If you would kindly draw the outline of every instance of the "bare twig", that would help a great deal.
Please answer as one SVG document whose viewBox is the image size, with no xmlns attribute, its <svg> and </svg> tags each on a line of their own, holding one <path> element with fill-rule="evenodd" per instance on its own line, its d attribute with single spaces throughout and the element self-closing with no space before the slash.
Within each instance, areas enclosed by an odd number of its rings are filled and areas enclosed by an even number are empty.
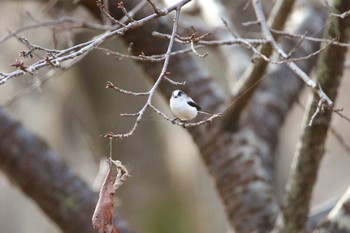
<svg viewBox="0 0 350 233">
<path fill-rule="evenodd" d="M 254 9 L 254 10 L 258 20 L 259 20 L 262 31 L 267 40 L 268 40 L 273 48 L 279 55 L 285 59 L 288 59 L 288 55 L 282 50 L 274 39 L 270 31 L 265 19 L 262 8 L 261 3 L 259 0 L 254 0 L 252 1 Z M 318 94 L 321 100 L 320 100 L 322 104 L 326 104 L 331 107 L 333 106 L 333 101 L 325 94 L 320 86 L 313 80 L 302 70 L 293 62 L 291 62 L 287 63 L 287 65 L 290 69 L 298 75 L 305 83 L 308 87 L 310 87 L 315 90 Z"/>
<path fill-rule="evenodd" d="M 57 19 L 29 25 L 21 27 L 20 27 L 14 31 L 9 33 L 9 34 L 0 38 L 0 43 L 2 43 L 16 35 L 17 35 L 22 32 L 29 30 L 45 27 L 50 27 L 68 23 L 72 24 L 71 28 L 87 28 L 97 30 L 109 30 L 113 28 L 113 27 L 106 25 L 91 23 L 87 22 L 83 20 L 70 17 L 64 17 Z"/>
<path fill-rule="evenodd" d="M 135 21 L 130 14 L 129 14 L 124 6 L 124 4 L 122 1 L 117 4 L 117 5 L 119 9 L 121 9 L 124 14 L 131 22 L 135 22 Z"/>
<path fill-rule="evenodd" d="M 339 17 L 343 19 L 349 16 L 350 14 L 350 10 L 349 10 L 347 11 L 346 11 L 340 14 L 332 13 L 331 12 L 331 16 Z"/>
<path fill-rule="evenodd" d="M 110 20 L 112 24 L 116 24 L 120 26 L 120 27 L 124 27 L 125 25 L 125 24 L 119 21 L 109 14 L 108 10 L 105 7 L 104 2 L 103 4 L 102 0 L 96 0 L 96 3 L 100 10 L 103 14 L 105 16 Z"/>
<path fill-rule="evenodd" d="M 330 131 L 335 138 L 339 143 L 346 153 L 347 152 L 350 156 L 350 145 L 347 144 L 342 136 L 333 125 L 330 125 Z M 304 112 L 305 110 L 305 106 L 301 103 L 299 101 L 297 102 L 300 107 Z M 347 117 L 343 115 L 339 115 L 343 118 L 350 122 L 350 118 Z M 338 114 L 340 112 L 338 111 L 343 111 L 343 109 L 335 109 L 334 112 Z M 315 114 L 318 111 L 316 110 L 314 114 L 314 115 L 316 115 L 311 118 L 315 118 L 317 114 Z M 309 126 L 313 125 L 312 124 L 309 123 Z"/>
<path fill-rule="evenodd" d="M 258 25 L 259 23 L 259 21 L 257 20 L 253 21 L 247 21 L 242 23 L 243 26 L 247 26 Z"/>
<path fill-rule="evenodd" d="M 165 13 L 163 9 L 161 9 L 158 7 L 156 5 L 152 0 L 147 0 L 147 1 L 151 6 L 153 8 L 154 12 L 160 16 L 165 15 Z"/>
<path fill-rule="evenodd" d="M 343 108 L 339 109 L 334 109 L 333 111 L 342 118 L 349 122 L 350 122 L 350 118 L 341 113 L 343 110 Z"/>
<path fill-rule="evenodd" d="M 185 80 L 184 82 L 178 82 L 174 81 L 168 77 L 166 76 L 164 76 L 164 79 L 168 81 L 170 83 L 176 86 L 186 85 L 186 84 Z"/>
<path fill-rule="evenodd" d="M 2 105 L 0 106 L 8 107 L 10 106 L 16 101 L 25 95 L 31 93 L 35 90 L 40 89 L 45 82 L 49 80 L 52 76 L 56 75 L 56 73 L 60 70 L 51 70 L 46 74 L 45 73 L 44 77 L 35 77 L 35 81 L 32 84 L 25 88 L 20 90 L 13 94 L 13 96 L 9 98 L 9 99 L 5 101 L 0 103 Z"/>
<path fill-rule="evenodd" d="M 146 4 L 146 0 L 141 0 L 133 9 L 128 12 L 128 16 L 132 18 L 135 14 L 141 10 Z M 120 22 L 125 23 L 127 23 L 129 20 L 127 16 L 125 14 L 120 21 Z"/>
<path fill-rule="evenodd" d="M 330 130 L 331 134 L 332 133 L 335 138 L 339 143 L 344 150 L 349 156 L 350 154 L 350 145 L 347 144 L 344 139 L 342 135 L 340 135 L 338 131 L 333 127 L 331 125 Z"/>
<path fill-rule="evenodd" d="M 116 91 L 127 95 L 138 96 L 146 96 L 150 94 L 150 92 L 134 92 L 125 90 L 118 87 L 113 84 L 112 82 L 108 81 L 106 87 L 106 88 L 110 88 L 115 90 Z"/>
<path fill-rule="evenodd" d="M 206 51 L 204 54 L 200 54 L 200 53 L 196 51 L 194 44 L 194 43 L 192 40 L 191 43 L 190 43 L 192 51 L 194 52 L 196 56 L 203 58 L 208 56 L 208 54 Z"/>
<path fill-rule="evenodd" d="M 62 51 L 54 49 L 48 49 L 38 45 L 35 45 L 29 42 L 26 38 L 22 37 L 23 38 L 19 38 L 20 41 L 27 46 L 30 51 L 29 51 L 30 53 L 34 51 L 35 50 L 43 51 L 47 53 L 52 56 L 53 56 L 58 53 Z"/>
<path fill-rule="evenodd" d="M 227 21 L 223 18 L 221 16 L 221 21 L 222 21 L 224 25 L 226 30 L 231 34 L 233 38 L 237 38 L 239 37 L 238 33 L 231 29 L 233 28 L 229 27 L 229 25 Z"/>
<path fill-rule="evenodd" d="M 277 34 L 283 36 L 287 38 L 292 38 L 290 39 L 298 38 L 311 41 L 317 42 L 321 42 L 328 43 L 331 45 L 335 45 L 343 47 L 350 47 L 350 44 L 348 43 L 343 43 L 338 41 L 338 38 L 329 39 L 312 37 L 298 34 L 284 31 L 278 30 L 271 28 L 270 27 L 270 31 L 271 31 L 275 34 Z"/>
<path fill-rule="evenodd" d="M 303 36 L 303 37 L 300 38 L 298 42 L 288 53 L 287 58 L 289 59 L 296 50 L 301 46 L 305 39 L 306 33 L 306 31 Z"/>
<path fill-rule="evenodd" d="M 324 105 L 322 104 L 322 100 L 318 100 L 320 101 L 318 102 L 316 110 L 311 117 L 309 122 L 308 125 L 309 127 L 312 126 L 314 120 L 319 112 L 324 112 Z"/>
<path fill-rule="evenodd" d="M 113 51 L 106 48 L 98 47 L 94 48 L 94 49 L 105 52 L 106 55 L 113 55 L 117 58 L 115 59 L 120 59 L 126 58 L 131 59 L 137 61 L 159 62 L 165 60 L 165 54 L 163 54 L 147 56 L 143 54 L 137 55 L 139 56 L 134 56 L 129 54 L 125 54 Z M 170 56 L 175 56 L 192 52 L 193 51 L 192 48 L 188 48 L 182 50 L 171 52 Z M 204 47 L 200 45 L 199 46 L 195 46 L 196 49 Z"/>
<path fill-rule="evenodd" d="M 194 39 L 190 39 L 189 37 L 177 37 L 175 42 L 186 44 L 190 43 L 192 51 L 199 57 L 203 57 L 207 56 L 207 53 L 206 53 L 202 55 L 197 52 L 194 48 L 194 44 L 196 44 L 210 46 L 234 45 L 237 44 L 242 45 L 251 50 L 258 56 L 262 58 L 264 60 L 273 64 L 281 64 L 289 62 L 285 60 L 281 61 L 275 61 L 271 60 L 257 49 L 256 50 L 256 45 L 269 43 L 268 42 L 268 40 L 262 39 L 237 38 L 226 40 L 211 40 L 213 41 L 198 40 L 198 38 Z M 169 36 L 170 35 L 157 32 L 153 32 L 152 35 L 163 38 L 169 38 Z M 294 58 L 299 60 L 303 60 L 305 58 Z"/>
<path fill-rule="evenodd" d="M 236 38 L 224 40 L 217 40 L 207 41 L 202 39 L 201 36 L 193 40 L 196 44 L 203 45 L 217 46 L 224 45 L 233 45 L 237 44 L 244 45 L 248 44 L 255 45 L 259 45 L 269 43 L 269 41 L 265 39 L 260 39 L 240 38 Z M 187 44 L 191 43 L 191 39 L 188 38 L 190 37 L 177 37 L 176 36 L 175 41 L 180 43 Z M 165 38 L 170 39 L 170 35 L 168 34 L 161 33 L 157 32 L 153 32 L 152 35 L 161 38 Z"/>
<path fill-rule="evenodd" d="M 331 41 L 327 44 L 319 49 L 305 56 L 301 57 L 290 58 L 289 55 L 281 60 L 273 60 L 269 58 L 265 55 L 261 53 L 258 49 L 255 48 L 254 44 L 250 43 L 249 40 L 238 38 L 236 39 L 238 40 L 231 41 L 233 40 L 217 41 L 199 41 L 198 44 L 205 45 L 211 45 L 215 46 L 222 45 L 226 45 L 235 44 L 232 42 L 237 42 L 237 44 L 240 44 L 253 51 L 255 55 L 263 59 L 263 60 L 272 64 L 284 64 L 292 62 L 297 61 L 305 60 L 317 55 L 323 51 L 330 45 L 332 44 Z M 264 41 L 264 40 L 261 40 L 262 44 L 266 43 Z"/>
</svg>

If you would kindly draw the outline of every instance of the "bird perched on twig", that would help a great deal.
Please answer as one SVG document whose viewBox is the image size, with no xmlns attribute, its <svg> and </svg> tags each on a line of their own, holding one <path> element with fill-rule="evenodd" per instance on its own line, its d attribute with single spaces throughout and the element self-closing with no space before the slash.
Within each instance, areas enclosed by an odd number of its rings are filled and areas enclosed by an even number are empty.
<svg viewBox="0 0 350 233">
<path fill-rule="evenodd" d="M 201 110 L 201 107 L 182 91 L 180 90 L 176 90 L 172 92 L 172 95 L 170 99 L 170 108 L 173 113 L 177 118 L 173 120 L 179 119 L 181 121 L 189 121 L 195 118 L 198 114 L 198 113 L 202 113 L 212 115 L 212 114 L 206 112 Z"/>
</svg>

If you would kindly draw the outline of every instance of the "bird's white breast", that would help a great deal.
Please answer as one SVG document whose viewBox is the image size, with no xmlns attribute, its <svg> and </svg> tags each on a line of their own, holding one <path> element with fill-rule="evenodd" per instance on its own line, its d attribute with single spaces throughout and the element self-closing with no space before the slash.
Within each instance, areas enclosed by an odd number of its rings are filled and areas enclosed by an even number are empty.
<svg viewBox="0 0 350 233">
<path fill-rule="evenodd" d="M 181 120 L 186 121 L 191 120 L 196 117 L 198 112 L 196 108 L 189 105 L 188 104 L 186 99 L 180 98 L 171 98 L 170 101 L 170 107 L 175 116 Z"/>
</svg>

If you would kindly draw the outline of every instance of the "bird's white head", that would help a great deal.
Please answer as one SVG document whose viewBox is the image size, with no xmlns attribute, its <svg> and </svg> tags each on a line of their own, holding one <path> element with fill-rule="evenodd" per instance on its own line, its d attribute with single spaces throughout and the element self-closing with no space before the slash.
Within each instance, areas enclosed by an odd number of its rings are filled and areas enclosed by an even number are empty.
<svg viewBox="0 0 350 233">
<path fill-rule="evenodd" d="M 172 97 L 175 98 L 181 97 L 181 96 L 185 97 L 186 95 L 183 91 L 179 90 L 174 90 L 172 93 Z"/>
</svg>

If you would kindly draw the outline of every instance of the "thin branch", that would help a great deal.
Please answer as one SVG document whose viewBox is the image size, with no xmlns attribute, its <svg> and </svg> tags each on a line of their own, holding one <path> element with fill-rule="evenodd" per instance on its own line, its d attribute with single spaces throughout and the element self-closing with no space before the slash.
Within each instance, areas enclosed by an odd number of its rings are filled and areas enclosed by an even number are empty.
<svg viewBox="0 0 350 233">
<path fill-rule="evenodd" d="M 305 60 L 310 58 L 319 54 L 323 51 L 330 45 L 333 44 L 330 42 L 324 46 L 317 50 L 307 55 L 302 57 L 298 57 L 290 58 L 289 55 L 285 58 L 281 60 L 273 60 L 269 58 L 263 54 L 250 43 L 244 39 L 242 39 L 239 43 L 239 44 L 244 45 L 249 49 L 253 51 L 254 54 L 270 64 L 284 64 L 292 62 Z M 217 41 L 199 41 L 198 44 L 207 45 L 216 45 L 214 46 L 221 45 L 227 45 L 231 43 L 233 41 L 221 41 L 223 42 Z"/>
<path fill-rule="evenodd" d="M 106 87 L 106 88 L 110 88 L 116 91 L 127 95 L 138 96 L 146 96 L 150 94 L 150 92 L 134 92 L 122 89 L 114 85 L 112 82 L 108 81 Z"/>
<path fill-rule="evenodd" d="M 22 32 L 29 30 L 45 27 L 45 28 L 62 24 L 67 23 L 71 23 L 73 28 L 74 27 L 85 28 L 97 30 L 109 30 L 113 28 L 113 27 L 106 25 L 87 22 L 83 20 L 65 16 L 61 18 L 33 24 L 21 27 L 20 27 L 14 31 L 9 33 L 9 34 L 0 38 L 0 44 Z"/>
<path fill-rule="evenodd" d="M 343 136 L 339 134 L 339 133 L 335 128 L 331 126 L 330 128 L 330 132 L 332 133 L 335 138 L 339 143 L 344 150 L 349 156 L 350 154 L 350 145 L 348 145 L 345 141 Z"/>
<path fill-rule="evenodd" d="M 173 81 L 173 80 L 166 76 L 164 76 L 164 79 L 168 81 L 170 83 L 176 86 L 181 86 L 186 85 L 186 81 L 182 82 Z"/>
<path fill-rule="evenodd" d="M 233 38 L 237 38 L 240 37 L 238 33 L 231 29 L 233 28 L 229 27 L 229 25 L 227 21 L 222 17 L 220 18 L 223 23 L 226 30 L 230 33 Z"/>
<path fill-rule="evenodd" d="M 193 41 L 197 44 L 202 45 L 218 46 L 223 45 L 232 45 L 239 44 L 243 45 L 250 44 L 253 46 L 270 43 L 269 42 L 269 41 L 265 39 L 260 39 L 240 38 L 235 38 L 224 40 L 213 40 L 209 41 L 200 39 L 202 38 L 197 38 L 194 40 L 189 39 L 189 37 L 178 37 L 178 35 L 175 39 L 176 42 L 186 44 L 192 43 L 190 42 Z M 170 35 L 162 33 L 156 32 L 152 32 L 152 35 L 157 37 L 162 38 L 170 39 Z"/>
<path fill-rule="evenodd" d="M 290 58 L 291 54 L 300 46 L 303 40 L 300 40 L 298 44 L 293 48 L 289 54 L 281 60 L 273 60 L 269 58 L 260 52 L 256 47 L 258 45 L 262 45 L 270 43 L 270 41 L 266 39 L 257 39 L 243 38 L 239 38 L 220 40 L 213 40 L 209 41 L 203 40 L 197 38 L 194 40 L 187 37 L 176 37 L 176 42 L 186 44 L 190 43 L 192 48 L 195 44 L 210 46 L 234 45 L 238 44 L 244 46 L 248 49 L 252 50 L 253 53 L 265 61 L 271 64 L 284 64 L 297 61 L 305 60 L 317 55 L 320 53 L 330 45 L 336 44 L 337 45 L 342 45 L 345 43 L 338 43 L 334 40 L 319 40 L 327 42 L 327 44 L 319 49 L 305 56 L 301 57 Z M 152 35 L 162 38 L 170 38 L 170 35 L 157 32 L 153 32 Z M 200 57 L 204 57 L 207 56 L 207 53 L 203 54 L 199 54 L 195 49 L 192 49 L 195 54 Z M 349 44 L 344 44 L 349 46 Z"/>
<path fill-rule="evenodd" d="M 349 122 L 350 122 L 350 118 L 341 113 L 343 111 L 342 107 L 341 109 L 337 109 L 333 110 L 334 112 L 342 118 Z"/>
<path fill-rule="evenodd" d="M 103 4 L 102 0 L 96 0 L 96 4 L 99 8 L 100 10 L 103 14 L 105 16 L 110 20 L 112 24 L 116 24 L 120 26 L 120 27 L 124 27 L 125 25 L 125 24 L 116 19 L 112 16 L 110 15 L 108 11 L 105 7 L 104 2 Z"/>
<path fill-rule="evenodd" d="M 318 114 L 318 113 L 323 112 L 324 112 L 322 101 L 323 100 L 319 100 L 317 106 L 316 110 L 311 117 L 308 124 L 307 124 L 309 127 L 312 126 L 313 123 L 315 119 Z"/>
<path fill-rule="evenodd" d="M 192 40 L 191 43 L 190 43 L 192 51 L 196 54 L 195 55 L 201 58 L 207 57 L 208 55 L 208 53 L 206 52 L 203 54 L 201 54 L 198 52 L 197 51 L 195 48 L 194 43 Z"/>
<path fill-rule="evenodd" d="M 123 13 L 128 19 L 129 20 L 132 22 L 136 22 L 135 21 L 130 14 L 129 14 L 124 6 L 124 4 L 121 0 L 121 2 L 117 3 L 118 8 L 122 10 Z"/>
<path fill-rule="evenodd" d="M 284 64 L 292 62 L 305 60 L 310 58 L 319 54 L 332 44 L 331 41 L 319 49 L 305 56 L 299 57 L 290 58 L 288 54 L 288 58 L 284 58 L 281 60 L 273 60 L 269 58 L 263 54 L 257 49 L 256 49 L 254 45 L 244 39 L 239 39 L 239 42 L 235 40 L 238 44 L 244 45 L 247 48 L 253 51 L 254 54 L 270 64 L 276 64 L 276 65 L 280 64 Z M 223 40 L 225 41 L 199 41 L 198 44 L 205 45 L 211 45 L 215 46 L 222 45 L 227 45 L 234 44 L 232 40 L 226 41 L 228 40 Z"/>
<path fill-rule="evenodd" d="M 156 4 L 151 0 L 147 0 L 147 1 L 151 6 L 153 8 L 154 12 L 160 16 L 165 15 L 165 14 L 164 10 L 163 10 L 156 6 Z"/>
<path fill-rule="evenodd" d="M 350 15 L 350 10 L 349 10 L 347 11 L 346 11 L 340 14 L 332 13 L 331 12 L 331 16 L 338 17 L 342 19 L 344 19 Z"/>
<path fill-rule="evenodd" d="M 120 114 L 120 116 L 125 117 L 135 117 L 139 116 L 139 112 L 137 113 L 124 113 Z"/>
<path fill-rule="evenodd" d="M 133 7 L 133 9 L 129 11 L 127 17 L 125 14 L 119 21 L 125 24 L 129 22 L 129 18 L 128 19 L 128 15 L 129 17 L 132 17 L 131 18 L 145 6 L 146 2 L 145 0 L 141 0 L 137 5 Z"/>
<path fill-rule="evenodd" d="M 330 131 L 335 138 L 337 140 L 340 145 L 349 156 L 350 154 L 350 145 L 348 145 L 344 139 L 344 137 L 339 133 L 335 127 L 336 126 L 330 125 Z M 298 100 L 298 105 L 300 106 L 303 111 L 305 111 L 305 106 L 301 103 Z M 338 114 L 338 112 L 343 111 L 343 109 L 336 109 L 332 111 Z M 315 118 L 317 114 L 315 114 L 318 111 L 316 110 L 313 116 L 310 118 Z M 350 119 L 347 117 L 343 115 L 346 120 L 350 122 Z M 309 123 L 309 126 L 313 125 L 312 124 Z M 343 118 L 341 115 L 340 116 Z M 310 121 L 311 123 L 311 120 Z"/>
<path fill-rule="evenodd" d="M 270 31 L 272 31 L 272 33 L 277 34 L 284 37 L 293 39 L 298 38 L 315 42 L 321 42 L 328 43 L 332 45 L 335 45 L 343 47 L 350 47 L 350 45 L 349 43 L 345 43 L 339 42 L 337 38 L 329 39 L 312 37 L 298 34 L 284 31 L 278 30 L 271 28 L 270 27 Z"/>
<path fill-rule="evenodd" d="M 303 36 L 304 37 L 301 37 L 297 43 L 288 53 L 287 58 L 289 59 L 292 55 L 293 54 L 294 54 L 297 49 L 300 48 L 305 39 L 306 33 L 306 31 Z"/>
<path fill-rule="evenodd" d="M 39 89 L 40 90 L 43 84 L 47 81 L 59 71 L 60 70 L 51 70 L 43 77 L 35 77 L 35 81 L 30 85 L 20 90 L 13 94 L 14 95 L 7 100 L 3 102 L 1 102 L 1 106 L 5 107 L 9 107 L 10 106 L 16 101 L 25 95 L 31 93 L 35 90 Z"/>
<path fill-rule="evenodd" d="M 2 106 L 7 107 L 9 106 L 22 96 L 32 92 L 33 90 L 40 89 L 44 83 L 50 79 L 54 76 L 56 76 L 58 72 L 61 72 L 66 70 L 73 66 L 86 56 L 87 54 L 84 55 L 74 60 L 67 64 L 59 66 L 59 69 L 51 69 L 46 73 L 37 75 L 36 74 L 34 83 L 27 87 L 21 90 L 16 93 L 9 99 L 5 101 L 1 104 Z M 52 64 L 53 66 L 58 67 L 57 65 Z M 48 60 L 48 56 L 47 59 L 45 60 Z"/>
<path fill-rule="evenodd" d="M 35 50 L 43 51 L 47 53 L 52 56 L 61 52 L 60 50 L 52 49 L 48 49 L 38 45 L 35 45 L 29 42 L 26 38 L 22 37 L 21 38 L 17 38 L 31 51 L 28 52 L 32 53 Z"/>
<path fill-rule="evenodd" d="M 120 59 L 126 58 L 138 61 L 158 62 L 166 60 L 165 59 L 165 54 L 153 55 L 149 56 L 142 54 L 135 56 L 129 54 L 125 54 L 110 50 L 106 48 L 100 47 L 98 47 L 94 48 L 94 49 L 105 52 L 106 55 L 113 55 L 117 58 L 115 59 Z M 171 52 L 170 56 L 175 56 L 184 54 L 188 53 L 193 52 L 192 48 L 189 48 L 181 50 Z M 195 46 L 196 49 L 204 47 L 200 45 L 199 46 Z"/>
</svg>

